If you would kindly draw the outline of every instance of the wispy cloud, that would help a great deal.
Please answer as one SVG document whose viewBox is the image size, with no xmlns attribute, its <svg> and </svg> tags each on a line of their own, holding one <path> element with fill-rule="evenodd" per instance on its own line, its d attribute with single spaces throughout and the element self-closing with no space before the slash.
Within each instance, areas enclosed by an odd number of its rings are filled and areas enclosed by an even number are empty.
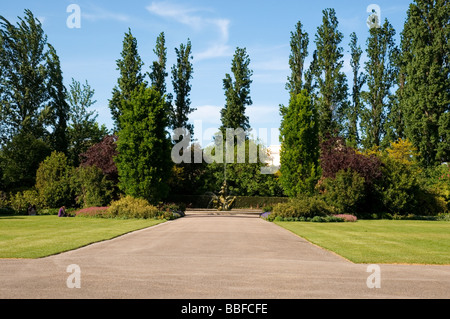
<svg viewBox="0 0 450 319">
<path fill-rule="evenodd" d="M 199 61 L 200 60 L 226 56 L 230 56 L 232 53 L 228 44 L 229 36 L 229 29 L 230 21 L 227 19 L 205 17 L 205 13 L 210 13 L 211 10 L 203 8 L 193 8 L 166 2 L 152 2 L 152 4 L 146 7 L 149 12 L 168 19 L 171 19 L 179 23 L 186 25 L 191 28 L 198 31 L 214 29 L 218 32 L 219 36 L 211 44 L 207 49 L 194 55 L 195 60 Z"/>
<path fill-rule="evenodd" d="M 121 22 L 128 22 L 131 20 L 129 16 L 124 14 L 112 12 L 104 8 L 99 7 L 91 4 L 88 10 L 83 10 L 81 11 L 82 17 L 88 20 L 92 21 L 107 20 L 111 20 Z"/>
</svg>

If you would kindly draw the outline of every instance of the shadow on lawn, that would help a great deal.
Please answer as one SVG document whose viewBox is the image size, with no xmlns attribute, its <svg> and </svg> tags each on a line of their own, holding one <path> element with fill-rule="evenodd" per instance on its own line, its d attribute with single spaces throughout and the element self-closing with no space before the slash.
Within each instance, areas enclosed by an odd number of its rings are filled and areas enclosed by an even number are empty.
<svg viewBox="0 0 450 319">
<path fill-rule="evenodd" d="M 25 219 L 25 216 L 14 216 L 2 215 L 4 216 L 0 216 L 0 219 Z"/>
</svg>

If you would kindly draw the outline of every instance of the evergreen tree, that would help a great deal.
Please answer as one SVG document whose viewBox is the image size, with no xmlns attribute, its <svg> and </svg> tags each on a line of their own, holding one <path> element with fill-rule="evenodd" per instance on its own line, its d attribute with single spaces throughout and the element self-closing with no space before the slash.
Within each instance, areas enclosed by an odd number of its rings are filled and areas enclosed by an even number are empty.
<svg viewBox="0 0 450 319">
<path fill-rule="evenodd" d="M 51 99 L 50 104 L 53 115 L 53 120 L 52 120 L 54 129 L 51 138 L 52 149 L 65 154 L 68 152 L 69 141 L 67 129 L 68 119 L 70 112 L 70 107 L 66 100 L 67 94 L 66 88 L 63 84 L 63 80 L 59 57 L 57 56 L 55 48 L 49 44 L 49 52 L 47 60 L 48 72 L 49 76 L 48 89 L 49 95 Z"/>
<path fill-rule="evenodd" d="M 225 106 L 221 111 L 221 119 L 222 125 L 220 129 L 223 133 L 228 128 L 236 129 L 241 127 L 245 132 L 250 128 L 248 116 L 245 115 L 246 106 L 251 105 L 252 101 L 250 95 L 250 85 L 252 82 L 251 78 L 253 71 L 249 69 L 250 59 L 245 48 L 237 48 L 233 57 L 231 69 L 233 77 L 227 73 L 223 82 L 223 87 L 225 91 L 225 95 L 226 99 Z"/>
<path fill-rule="evenodd" d="M 368 107 L 363 112 L 361 125 L 364 136 L 362 143 L 366 149 L 370 148 L 374 146 L 380 146 L 385 135 L 386 127 L 386 118 L 389 111 L 392 93 L 390 91 L 395 83 L 397 71 L 395 65 L 395 56 L 397 53 L 397 48 L 394 41 L 395 31 L 390 23 L 386 19 L 384 25 L 378 28 L 375 27 L 370 29 L 370 34 L 367 40 L 367 51 L 368 60 L 365 64 L 365 69 L 367 76 L 367 81 L 368 91 L 363 93 L 363 98 Z"/>
<path fill-rule="evenodd" d="M 340 45 L 343 38 L 342 34 L 338 29 L 338 21 L 334 9 L 331 8 L 323 10 L 323 20 L 322 25 L 318 27 L 315 40 L 316 47 L 315 58 L 311 71 L 318 90 L 316 94 L 319 98 L 317 98 L 319 121 L 319 135 L 323 137 L 329 132 L 333 133 L 341 131 L 341 126 L 344 114 L 348 105 L 347 96 L 347 92 L 348 88 L 345 74 L 342 72 L 343 64 L 343 49 Z"/>
<path fill-rule="evenodd" d="M 171 114 L 170 125 L 173 129 L 180 128 L 185 128 L 191 133 L 191 139 L 193 139 L 194 129 L 192 124 L 188 123 L 189 118 L 189 114 L 196 110 L 195 108 L 191 108 L 191 102 L 189 97 L 191 89 L 190 79 L 192 79 L 193 67 L 190 61 L 193 58 L 191 54 L 192 49 L 190 40 L 188 38 L 187 45 L 180 44 L 180 48 L 175 48 L 177 59 L 177 63 L 172 66 L 172 82 L 175 95 L 175 99 Z"/>
<path fill-rule="evenodd" d="M 83 85 L 79 82 L 72 79 L 72 83 L 70 85 L 69 93 L 67 97 L 71 110 L 69 120 L 68 134 L 70 148 L 69 146 L 68 158 L 73 166 L 77 167 L 80 163 L 80 154 L 86 152 L 90 146 L 100 142 L 109 133 L 105 125 L 99 126 L 96 120 L 99 115 L 94 111 L 90 111 L 87 109 L 97 102 L 93 98 L 95 90 L 91 88 L 87 81 Z"/>
<path fill-rule="evenodd" d="M 366 80 L 366 75 L 360 72 L 360 59 L 362 54 L 362 50 L 358 44 L 358 39 L 355 32 L 350 35 L 351 41 L 350 40 L 351 59 L 350 64 L 352 68 L 353 77 L 352 96 L 352 102 L 351 107 L 348 108 L 348 111 L 346 116 L 348 120 L 347 128 L 348 132 L 347 136 L 349 144 L 355 147 L 358 145 L 360 141 L 358 131 L 358 122 L 360 118 L 361 110 L 361 90 Z"/>
<path fill-rule="evenodd" d="M 147 88 L 142 83 L 130 96 L 130 98 L 122 101 L 122 113 L 120 119 L 121 129 L 118 133 L 117 149 L 118 154 L 115 159 L 119 176 L 119 188 L 127 195 L 148 200 L 155 204 L 164 199 L 168 192 L 168 179 L 170 175 L 172 166 L 171 155 L 171 143 L 167 136 L 166 128 L 168 123 L 165 111 L 165 103 L 164 99 L 155 88 Z"/>
<path fill-rule="evenodd" d="M 296 26 L 295 32 L 291 32 L 291 42 L 290 40 L 291 53 L 289 59 L 289 63 L 291 71 L 291 75 L 288 79 L 288 83 L 286 85 L 286 89 L 292 94 L 299 94 L 303 88 L 303 77 L 304 61 L 308 54 L 307 47 L 308 49 L 309 39 L 308 34 L 302 30 L 303 26 L 301 22 L 299 21 Z"/>
<path fill-rule="evenodd" d="M 420 154 L 420 161 L 423 166 L 430 166 L 450 161 L 450 78 L 449 74 L 450 68 L 449 54 L 450 48 L 450 3 L 445 0 L 417 0 L 409 6 L 407 17 L 402 34 L 402 63 L 404 67 L 405 79 L 400 102 L 400 106 L 405 117 L 405 134 L 418 150 Z"/>
<path fill-rule="evenodd" d="M 121 58 L 116 61 L 117 65 L 117 69 L 120 73 L 116 87 L 114 87 L 112 94 L 112 98 L 109 102 L 109 107 L 114 121 L 115 129 L 118 130 L 121 128 L 119 120 L 122 112 L 121 105 L 122 107 L 122 101 L 129 99 L 132 92 L 144 82 L 144 76 L 141 72 L 141 69 L 144 63 L 142 61 L 138 53 L 137 42 L 136 38 L 132 34 L 130 29 L 125 34 L 123 42 L 123 48 L 121 54 Z"/>
<path fill-rule="evenodd" d="M 281 144 L 280 159 L 281 164 L 280 169 L 281 172 L 280 181 L 285 193 L 290 197 L 294 197 L 303 194 L 312 194 L 314 191 L 314 187 L 319 177 L 319 149 L 318 128 L 317 115 L 316 110 L 305 88 L 301 93 L 296 95 L 292 94 L 290 100 L 289 107 L 281 107 L 280 112 L 282 119 L 280 129 L 280 140 Z"/>
</svg>

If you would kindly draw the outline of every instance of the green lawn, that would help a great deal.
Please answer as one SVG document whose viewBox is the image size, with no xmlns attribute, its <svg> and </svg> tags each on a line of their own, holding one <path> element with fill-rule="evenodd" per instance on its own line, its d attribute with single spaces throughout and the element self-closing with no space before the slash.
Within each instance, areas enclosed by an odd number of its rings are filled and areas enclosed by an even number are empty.
<svg viewBox="0 0 450 319">
<path fill-rule="evenodd" d="M 91 243 L 113 238 L 126 233 L 158 224 L 164 220 L 142 219 L 109 219 L 76 217 L 70 218 L 59 218 L 56 216 L 0 216 L 0 258 L 37 258 L 51 255 L 81 247 Z"/>
<path fill-rule="evenodd" d="M 356 263 L 397 263 L 420 264 L 450 264 L 450 222 L 442 221 L 430 221 L 382 220 L 360 220 L 353 223 L 348 222 L 344 223 L 287 222 L 274 222 L 281 226 L 317 245 L 334 252 Z"/>
</svg>

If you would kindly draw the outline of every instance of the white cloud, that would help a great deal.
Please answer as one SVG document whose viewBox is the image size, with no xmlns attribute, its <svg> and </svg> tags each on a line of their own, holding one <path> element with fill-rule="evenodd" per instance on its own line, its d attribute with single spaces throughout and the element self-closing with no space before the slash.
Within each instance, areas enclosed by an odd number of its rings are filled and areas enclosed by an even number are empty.
<svg viewBox="0 0 450 319">
<path fill-rule="evenodd" d="M 206 124 L 209 125 L 219 125 L 221 124 L 220 117 L 220 111 L 222 108 L 222 106 L 206 105 L 202 105 L 204 106 L 196 106 L 196 111 L 192 112 L 189 117 L 190 117 L 190 122 L 194 123 L 194 121 L 201 121 Z"/>
<path fill-rule="evenodd" d="M 82 17 L 88 20 L 94 21 L 103 20 L 112 20 L 120 22 L 127 22 L 131 20 L 130 17 L 124 14 L 116 13 L 107 10 L 103 8 L 97 6 L 91 5 L 90 10 L 92 11 L 88 12 L 84 11 L 86 10 L 81 10 Z"/>
<path fill-rule="evenodd" d="M 194 54 L 194 59 L 197 61 L 207 59 L 227 56 L 231 56 L 232 53 L 228 44 L 229 36 L 229 28 L 230 22 L 228 19 L 203 17 L 199 12 L 208 12 L 212 10 L 201 8 L 190 8 L 180 5 L 163 2 L 152 2 L 152 4 L 146 7 L 149 12 L 165 18 L 174 20 L 179 23 L 186 25 L 195 30 L 199 31 L 208 30 L 212 28 L 216 29 L 219 34 L 219 36 L 212 41 L 209 47 L 203 51 Z"/>
</svg>

